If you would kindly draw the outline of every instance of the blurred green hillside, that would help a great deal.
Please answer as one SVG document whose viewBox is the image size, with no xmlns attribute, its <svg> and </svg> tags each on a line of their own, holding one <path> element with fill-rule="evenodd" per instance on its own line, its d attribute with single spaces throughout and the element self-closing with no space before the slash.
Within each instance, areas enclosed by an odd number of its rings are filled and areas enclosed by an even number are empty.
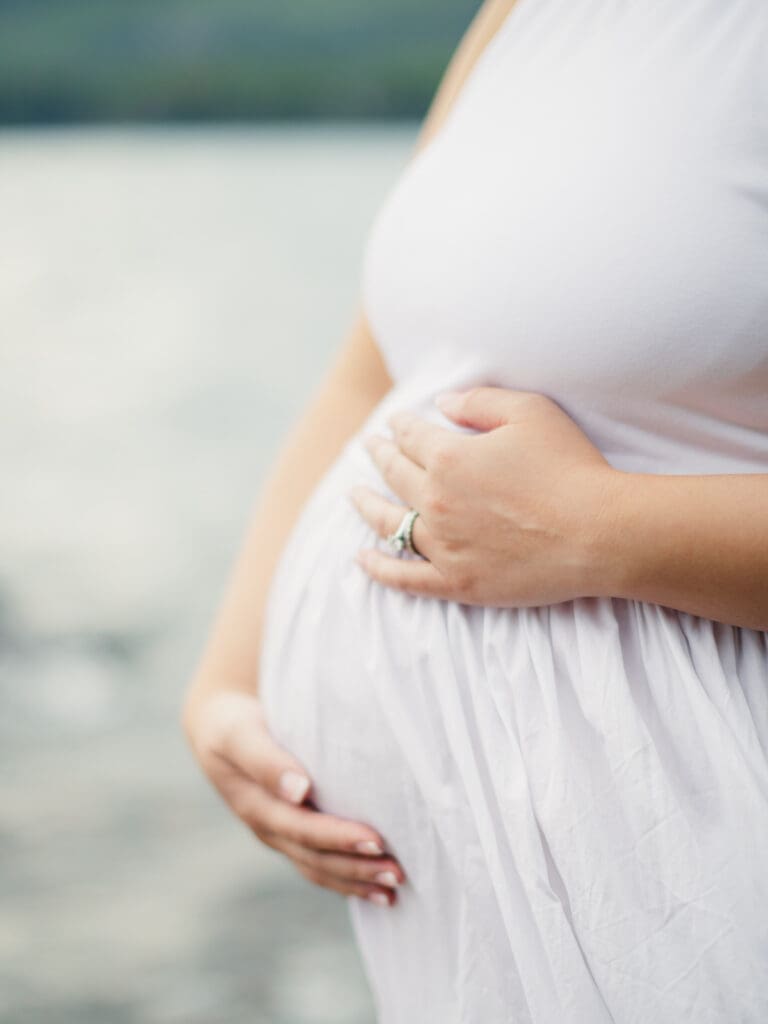
<svg viewBox="0 0 768 1024">
<path fill-rule="evenodd" d="M 423 115 L 447 61 L 481 0 L 58 0 L 0 0 L 0 124 L 106 121 L 196 120 L 301 117 L 410 117 Z"/>
</svg>

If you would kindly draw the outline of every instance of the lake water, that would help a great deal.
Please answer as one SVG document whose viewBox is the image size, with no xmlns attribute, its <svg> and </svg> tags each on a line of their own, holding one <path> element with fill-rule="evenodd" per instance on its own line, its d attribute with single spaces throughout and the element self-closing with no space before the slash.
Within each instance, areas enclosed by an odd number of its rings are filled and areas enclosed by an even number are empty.
<svg viewBox="0 0 768 1024">
<path fill-rule="evenodd" d="M 306 402 L 349 324 L 357 301 L 362 240 L 376 209 L 412 151 L 417 126 L 359 125 L 241 129 L 0 133 L 0 451 L 4 475 L 0 504 L 0 1017 L 5 1024 L 326 1024 L 371 1024 L 373 1013 L 342 896 L 308 884 L 282 856 L 262 845 L 228 812 L 195 766 L 178 727 L 182 696 L 266 469 L 283 434 Z"/>
</svg>

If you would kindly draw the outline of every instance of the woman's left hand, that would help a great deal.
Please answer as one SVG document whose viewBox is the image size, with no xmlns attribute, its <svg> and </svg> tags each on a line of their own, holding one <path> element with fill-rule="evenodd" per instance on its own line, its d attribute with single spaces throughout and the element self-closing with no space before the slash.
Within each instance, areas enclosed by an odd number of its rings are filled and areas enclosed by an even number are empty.
<svg viewBox="0 0 768 1024">
<path fill-rule="evenodd" d="M 538 393 L 482 386 L 451 393 L 436 403 L 454 423 L 483 431 L 471 434 L 443 428 L 403 410 L 389 417 L 393 439 L 371 434 L 365 444 L 387 485 L 404 503 L 398 504 L 362 485 L 351 488 L 349 496 L 364 518 L 383 539 L 396 530 L 409 506 L 418 510 L 411 539 L 421 558 L 402 558 L 371 547 L 358 552 L 357 559 L 371 577 L 385 585 L 413 593 L 476 605 L 520 607 L 550 604 L 599 593 L 602 580 L 598 552 L 612 529 L 612 496 L 621 476 L 556 402 Z"/>
</svg>

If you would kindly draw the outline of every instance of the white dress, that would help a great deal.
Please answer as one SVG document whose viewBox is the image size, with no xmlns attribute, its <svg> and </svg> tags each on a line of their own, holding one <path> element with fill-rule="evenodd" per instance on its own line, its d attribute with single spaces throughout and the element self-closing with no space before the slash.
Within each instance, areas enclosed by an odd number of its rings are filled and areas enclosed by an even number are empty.
<svg viewBox="0 0 768 1024">
<path fill-rule="evenodd" d="M 363 303 L 395 383 L 314 490 L 283 551 L 269 594 L 259 685 L 273 734 L 307 767 L 319 807 L 378 828 L 409 877 L 391 909 L 350 896 L 350 915 L 382 1024 L 766 1024 L 768 1020 L 768 635 L 637 600 L 590 597 L 525 609 L 479 607 L 406 594 L 372 581 L 352 557 L 362 546 L 385 546 L 352 505 L 345 491 L 360 481 L 393 498 L 360 440 L 400 407 L 452 428 L 431 402 L 439 391 L 479 382 L 540 392 L 556 400 L 617 468 L 645 474 L 768 473 L 768 2 L 754 0 L 518 0 L 472 70 L 441 131 L 397 179 L 370 226 L 362 269 Z"/>
</svg>

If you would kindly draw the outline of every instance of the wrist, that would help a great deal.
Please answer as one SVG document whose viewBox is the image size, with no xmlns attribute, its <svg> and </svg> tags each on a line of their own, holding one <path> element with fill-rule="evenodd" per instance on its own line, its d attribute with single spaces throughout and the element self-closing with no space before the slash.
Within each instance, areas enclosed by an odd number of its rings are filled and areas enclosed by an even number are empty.
<svg viewBox="0 0 768 1024">
<path fill-rule="evenodd" d="M 631 541 L 629 513 L 636 500 L 636 474 L 609 467 L 602 476 L 593 501 L 587 504 L 589 511 L 588 521 L 584 529 L 585 568 L 584 579 L 584 596 L 605 597 L 630 597 L 633 570 L 634 548 Z"/>
<path fill-rule="evenodd" d="M 198 680 L 189 687 L 181 711 L 181 724 L 190 746 L 195 749 L 197 736 L 204 718 L 210 714 L 210 705 L 212 701 L 230 701 L 244 698 L 259 699 L 255 689 L 227 683 Z"/>
</svg>

